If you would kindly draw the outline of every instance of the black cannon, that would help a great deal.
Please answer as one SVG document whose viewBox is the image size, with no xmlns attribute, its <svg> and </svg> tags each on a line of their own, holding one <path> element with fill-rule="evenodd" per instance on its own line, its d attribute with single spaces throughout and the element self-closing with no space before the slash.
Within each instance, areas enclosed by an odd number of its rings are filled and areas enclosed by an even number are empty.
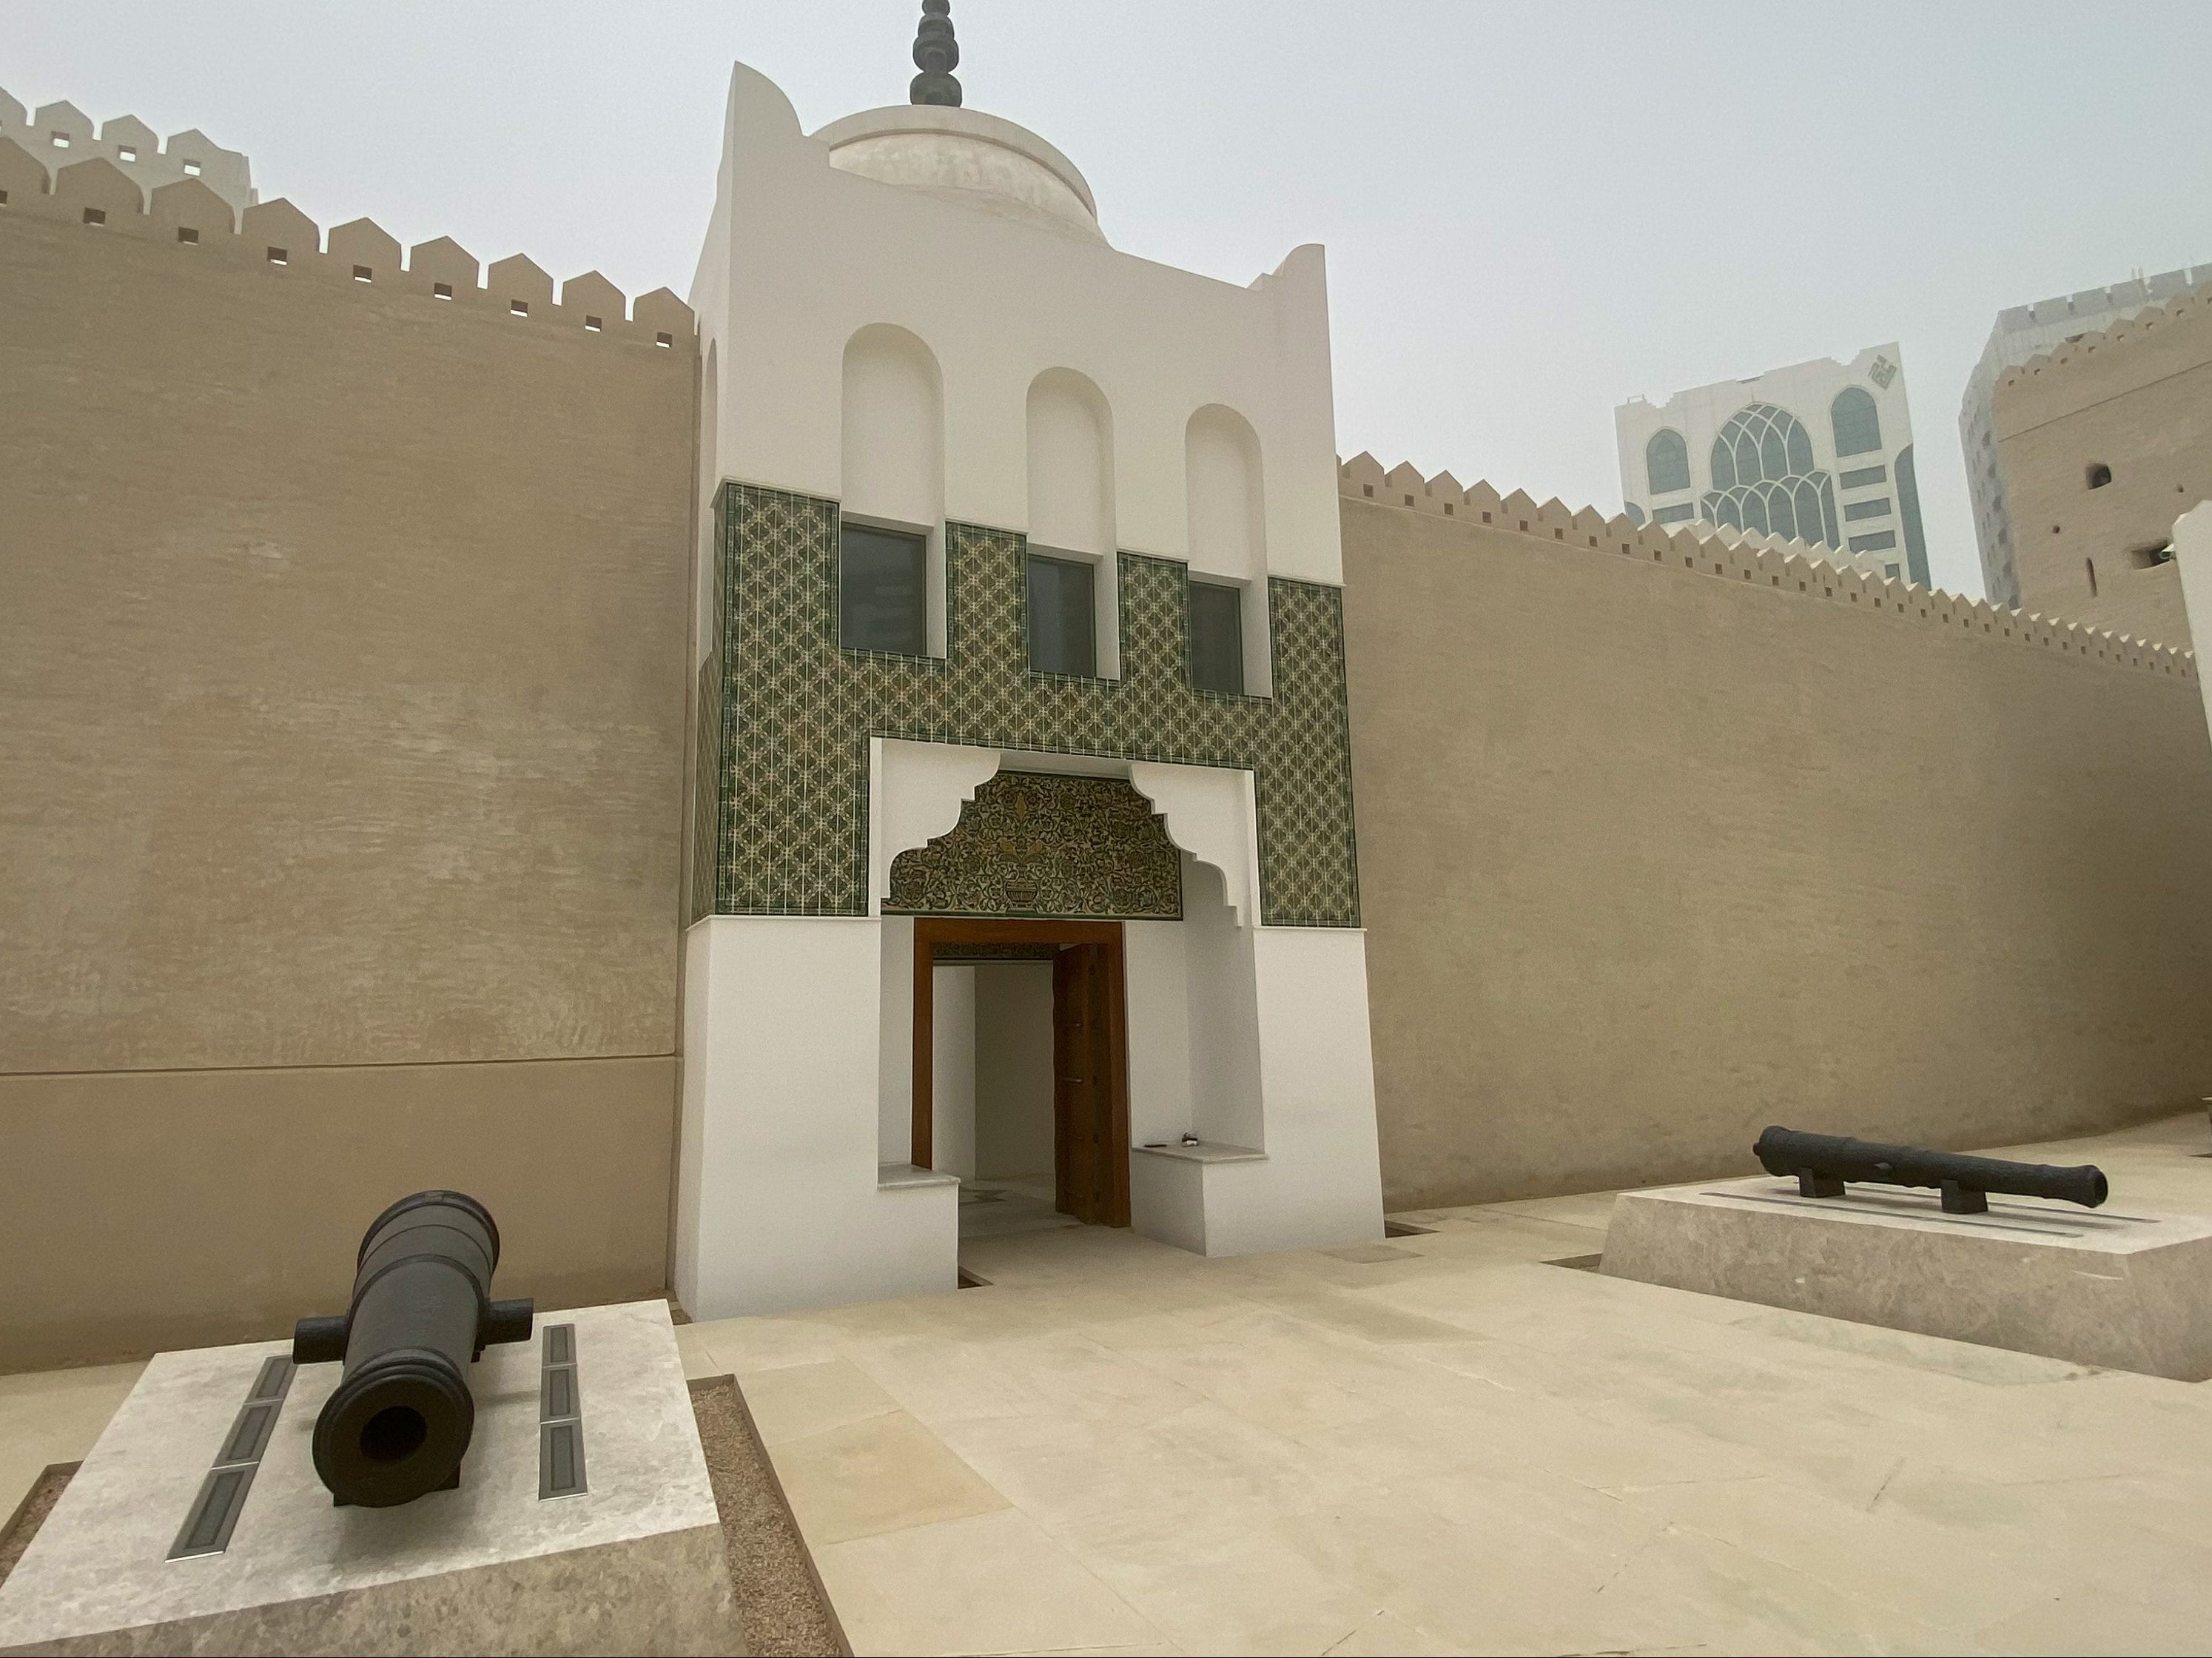
<svg viewBox="0 0 2212 1658">
<path fill-rule="evenodd" d="M 1988 1192 L 2065 1200 L 2092 1208 L 2102 1204 L 2109 1195 L 2106 1178 L 2099 1167 L 2047 1166 L 1866 1142 L 1850 1137 L 1809 1133 L 1773 1125 L 1764 1130 L 1753 1150 L 1769 1173 L 1798 1178 L 1802 1196 L 1821 1198 L 1843 1197 L 1847 1180 L 1938 1188 L 1945 1212 L 1967 1214 L 1986 1212 Z"/>
<path fill-rule="evenodd" d="M 532 1332 L 534 1308 L 531 1299 L 492 1301 L 488 1290 L 501 1251 L 497 1227 L 483 1204 L 460 1192 L 425 1190 L 395 1202 L 372 1222 L 362 1240 L 349 1310 L 344 1316 L 302 1319 L 295 1326 L 292 1359 L 299 1365 L 344 1360 L 343 1375 L 318 1417 L 313 1442 L 313 1466 L 338 1504 L 388 1508 L 459 1484 L 459 1466 L 471 1442 L 475 1413 L 466 1369 L 488 1344 L 527 1340 Z"/>
</svg>

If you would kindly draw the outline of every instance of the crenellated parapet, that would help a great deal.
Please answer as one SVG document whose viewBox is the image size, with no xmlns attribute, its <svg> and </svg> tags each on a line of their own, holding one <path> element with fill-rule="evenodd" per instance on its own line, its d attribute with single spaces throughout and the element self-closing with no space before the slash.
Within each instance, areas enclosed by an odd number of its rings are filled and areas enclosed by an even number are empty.
<svg viewBox="0 0 2212 1658">
<path fill-rule="evenodd" d="M 448 237 L 406 248 L 369 219 L 358 219 L 324 232 L 287 199 L 252 203 L 241 210 L 202 177 L 185 177 L 145 191 L 124 167 L 102 155 L 79 161 L 51 172 L 13 138 L 0 137 L 0 224 L 10 215 L 73 225 L 90 235 L 125 237 L 172 247 L 179 258 L 258 267 L 290 280 L 319 281 L 394 291 L 465 308 L 503 314 L 520 323 L 580 332 L 653 348 L 694 352 L 696 326 L 688 304 L 664 288 L 632 302 L 596 271 L 570 278 L 556 289 L 555 278 L 523 255 L 516 255 L 481 268 L 475 257 Z"/>
<path fill-rule="evenodd" d="M 49 181 L 63 169 L 91 159 L 108 161 L 145 192 L 190 180 L 202 184 L 240 211 L 258 201 L 246 155 L 215 143 L 195 128 L 174 134 L 165 141 L 137 117 L 124 115 L 98 125 L 70 102 L 54 102 L 27 113 L 25 106 L 0 88 L 0 138 L 14 143 L 39 166 Z"/>
<path fill-rule="evenodd" d="M 2193 653 L 2039 613 L 2028 613 L 1874 573 L 1828 556 L 1831 550 L 1703 522 L 1668 526 L 1632 523 L 1624 514 L 1607 518 L 1591 508 L 1572 510 L 1555 498 L 1539 503 L 1520 490 L 1502 497 L 1486 481 L 1463 487 L 1447 472 L 1427 479 L 1408 463 L 1386 472 L 1368 453 L 1340 463 L 1340 497 L 1458 521 L 1553 546 L 1631 558 L 1698 576 L 1755 585 L 1809 600 L 1862 608 L 1870 614 L 1956 629 L 1989 639 L 2189 680 L 2196 678 Z"/>
<path fill-rule="evenodd" d="M 2100 399 L 2115 395 L 2173 372 L 2179 363 L 2212 363 L 2212 290 L 2198 286 L 2099 330 L 2085 332 L 2002 371 L 1991 393 L 1994 423 L 2000 439 Z"/>
</svg>

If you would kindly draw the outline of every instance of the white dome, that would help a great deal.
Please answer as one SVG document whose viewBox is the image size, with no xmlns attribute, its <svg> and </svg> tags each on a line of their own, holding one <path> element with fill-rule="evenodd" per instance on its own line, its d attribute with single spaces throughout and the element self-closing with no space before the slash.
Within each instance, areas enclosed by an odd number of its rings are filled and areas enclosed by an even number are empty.
<svg viewBox="0 0 2212 1658">
<path fill-rule="evenodd" d="M 917 189 L 994 214 L 1103 243 L 1091 192 L 1080 174 L 1066 157 L 1033 132 L 1001 119 L 958 107 L 904 105 L 863 112 L 831 123 L 812 136 L 830 147 L 831 166 L 887 184 Z"/>
</svg>

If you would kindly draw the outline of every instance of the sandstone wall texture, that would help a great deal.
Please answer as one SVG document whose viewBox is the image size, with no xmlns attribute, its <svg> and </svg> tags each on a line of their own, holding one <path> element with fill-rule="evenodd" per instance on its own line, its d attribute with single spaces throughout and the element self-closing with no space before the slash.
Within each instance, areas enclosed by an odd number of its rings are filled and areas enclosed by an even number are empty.
<svg viewBox="0 0 2212 1658">
<path fill-rule="evenodd" d="M 1993 424 L 2014 534 L 2023 607 L 2185 649 L 2192 643 L 2175 566 L 2164 559 L 2175 518 L 2212 494 L 2212 297 L 2198 290 L 2102 331 L 2087 334 L 2006 372 L 1992 393 Z"/>
<path fill-rule="evenodd" d="M 2212 1089 L 2212 760 L 2192 658 L 1718 539 L 1650 532 L 1475 487 L 1425 494 L 1409 467 L 1388 475 L 1364 456 L 1344 469 L 1347 659 L 1386 1204 L 1395 1210 L 1756 1172 L 1749 1146 L 1766 1123 L 1956 1148 L 2052 1137 L 2172 1112 Z"/>
<path fill-rule="evenodd" d="M 0 148 L 0 1367 L 147 1350 L 162 1341 L 266 1336 L 345 1288 L 359 1231 L 382 1204 L 418 1185 L 465 1185 L 492 1205 L 509 1238 L 517 1293 L 600 1301 L 661 1288 L 673 1122 L 696 357 L 687 312 L 665 295 L 629 305 L 596 276 L 553 286 L 527 259 L 477 269 L 451 241 L 401 250 L 366 221 L 329 235 L 282 201 L 234 210 L 197 180 L 145 193 L 105 160 L 43 174 Z"/>
</svg>

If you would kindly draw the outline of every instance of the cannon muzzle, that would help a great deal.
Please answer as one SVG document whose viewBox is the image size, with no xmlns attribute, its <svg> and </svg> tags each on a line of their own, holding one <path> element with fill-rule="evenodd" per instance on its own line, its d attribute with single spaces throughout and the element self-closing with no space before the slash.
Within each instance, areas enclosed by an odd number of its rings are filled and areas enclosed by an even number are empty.
<svg viewBox="0 0 2212 1658">
<path fill-rule="evenodd" d="M 427 1190 L 400 1199 L 376 1218 L 362 1238 L 350 1307 L 345 1316 L 302 1319 L 295 1326 L 293 1357 L 296 1364 L 344 1361 L 343 1375 L 317 1418 L 312 1452 L 318 1473 L 340 1504 L 391 1507 L 454 1484 L 472 1434 L 475 1412 L 466 1369 L 489 1343 L 528 1340 L 534 1323 L 530 1300 L 493 1301 L 488 1291 L 501 1253 L 497 1226 L 483 1204 L 460 1192 Z"/>
</svg>

